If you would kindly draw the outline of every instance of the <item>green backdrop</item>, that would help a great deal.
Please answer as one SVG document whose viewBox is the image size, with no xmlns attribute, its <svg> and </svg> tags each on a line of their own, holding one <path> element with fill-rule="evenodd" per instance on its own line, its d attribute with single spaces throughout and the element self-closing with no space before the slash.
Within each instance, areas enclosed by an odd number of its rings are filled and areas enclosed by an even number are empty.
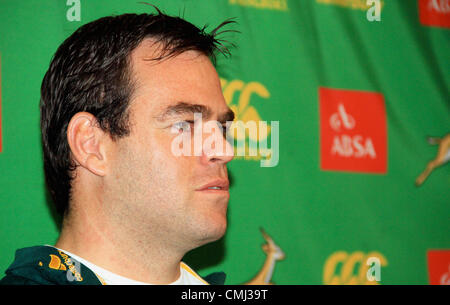
<svg viewBox="0 0 450 305">
<path fill-rule="evenodd" d="M 426 141 L 427 136 L 441 137 L 450 132 L 449 86 L 450 82 L 450 31 L 444 26 L 427 26 L 420 22 L 418 0 L 381 0 L 380 21 L 368 21 L 365 1 L 291 0 L 149 0 L 170 15 L 179 15 L 199 26 L 209 24 L 211 29 L 229 17 L 235 17 L 238 24 L 230 26 L 242 33 L 228 33 L 224 37 L 236 44 L 230 59 L 219 58 L 217 68 L 222 79 L 228 102 L 238 111 L 238 118 L 279 122 L 279 163 L 273 167 L 260 167 L 260 157 L 251 158 L 237 157 L 229 166 L 232 182 L 228 230 L 225 238 L 190 252 L 184 259 L 202 275 L 221 270 L 226 271 L 228 285 L 248 282 L 260 269 L 267 257 L 260 247 L 265 242 L 258 228 L 263 227 L 287 256 L 276 263 L 272 282 L 283 284 L 367 283 L 364 273 L 365 257 L 376 256 L 381 260 L 381 284 L 428 284 L 427 250 L 450 248 L 450 203 L 449 198 L 450 166 L 444 165 L 434 170 L 422 186 L 416 188 L 414 181 L 437 152 L 437 148 Z M 12 262 L 15 249 L 32 245 L 53 244 L 58 235 L 58 227 L 44 185 L 38 109 L 40 84 L 51 59 L 59 44 L 79 26 L 103 16 L 125 13 L 142 13 L 154 10 L 135 0 L 0 0 L 1 126 L 0 181 L 0 267 L 2 271 Z M 327 126 L 327 118 L 320 115 L 320 87 L 382 94 L 386 123 L 386 171 L 381 173 L 328 170 L 321 167 L 322 126 Z M 346 111 L 358 122 L 362 118 L 347 107 Z M 366 109 L 363 98 L 356 106 L 362 113 Z M 375 119 L 374 126 L 384 123 Z"/>
</svg>

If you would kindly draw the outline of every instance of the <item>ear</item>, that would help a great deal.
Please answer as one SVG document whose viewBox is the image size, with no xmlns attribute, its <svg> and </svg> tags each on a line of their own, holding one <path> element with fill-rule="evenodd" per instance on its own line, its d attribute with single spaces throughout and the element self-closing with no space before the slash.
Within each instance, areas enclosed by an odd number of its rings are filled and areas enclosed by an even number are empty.
<svg viewBox="0 0 450 305">
<path fill-rule="evenodd" d="M 106 151 L 108 136 L 98 125 L 97 119 L 91 114 L 87 112 L 79 112 L 73 116 L 68 126 L 67 133 L 67 138 L 72 154 L 72 156 L 76 164 L 81 166 L 98 176 L 105 176 L 106 173 L 107 157 Z"/>
</svg>

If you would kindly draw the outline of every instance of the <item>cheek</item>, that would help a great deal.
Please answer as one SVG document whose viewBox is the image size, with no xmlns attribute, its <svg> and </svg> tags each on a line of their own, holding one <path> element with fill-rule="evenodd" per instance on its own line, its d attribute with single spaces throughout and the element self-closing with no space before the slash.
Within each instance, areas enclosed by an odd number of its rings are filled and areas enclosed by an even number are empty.
<svg viewBox="0 0 450 305">
<path fill-rule="evenodd" d="M 128 194 L 133 199 L 149 203 L 156 200 L 165 202 L 182 201 L 189 199 L 191 189 L 193 188 L 194 183 L 192 174 L 195 167 L 195 157 L 175 156 L 171 151 L 171 143 L 173 136 L 165 133 L 157 132 L 151 134 L 147 132 L 146 136 L 134 134 L 118 146 L 117 153 L 117 157 L 114 161 L 114 178 L 117 181 L 112 181 L 117 189 Z"/>
<path fill-rule="evenodd" d="M 171 150 L 173 149 L 172 144 L 176 136 L 172 134 L 168 135 L 167 134 L 163 134 L 155 137 L 155 141 L 149 145 L 149 149 L 152 150 L 153 157 L 154 159 L 155 167 L 160 167 L 163 172 L 174 177 L 178 180 L 182 180 L 183 177 L 186 177 L 193 166 L 194 158 L 187 156 L 178 156 Z"/>
<path fill-rule="evenodd" d="M 191 179 L 191 173 L 194 167 L 194 161 L 192 157 L 180 156 L 175 156 L 171 150 L 171 146 L 172 136 L 165 134 L 159 134 L 157 135 L 152 135 L 152 141 L 141 147 L 141 155 L 140 159 L 144 169 L 146 171 L 150 174 L 151 186 L 154 192 L 158 192 L 160 194 L 153 194 L 159 197 L 177 197 L 177 200 L 183 199 L 179 196 L 185 196 L 184 192 L 189 190 Z"/>
<path fill-rule="evenodd" d="M 151 168 L 154 177 L 166 192 L 180 193 L 184 190 L 186 190 L 190 187 L 191 179 L 191 173 L 193 166 L 190 161 L 189 157 L 176 157 L 166 151 L 156 151 L 153 157 Z"/>
</svg>

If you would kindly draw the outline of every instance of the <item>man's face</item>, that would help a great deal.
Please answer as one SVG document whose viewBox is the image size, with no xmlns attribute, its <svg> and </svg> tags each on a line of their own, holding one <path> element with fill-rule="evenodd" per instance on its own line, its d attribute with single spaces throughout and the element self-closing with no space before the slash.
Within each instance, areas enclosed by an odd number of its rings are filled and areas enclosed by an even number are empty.
<svg viewBox="0 0 450 305">
<path fill-rule="evenodd" d="M 129 109 L 130 135 L 113 143 L 112 156 L 110 171 L 105 178 L 105 192 L 110 198 L 111 206 L 106 202 L 108 213 L 125 229 L 150 238 L 160 237 L 173 246 L 183 248 L 195 247 L 220 238 L 226 230 L 226 214 L 229 198 L 226 162 L 232 161 L 232 156 L 213 154 L 204 151 L 198 156 L 176 156 L 173 152 L 173 140 L 183 132 L 179 127 L 187 127 L 185 121 L 194 121 L 194 112 L 203 111 L 202 123 L 212 120 L 224 122 L 233 118 L 223 96 L 217 72 L 207 57 L 195 51 L 188 51 L 174 57 L 160 61 L 147 60 L 155 55 L 149 41 L 144 41 L 131 55 L 131 68 L 136 87 Z M 212 136 L 218 140 L 223 140 L 223 136 L 218 129 L 211 133 L 203 134 L 203 140 Z M 221 189 L 208 189 L 208 186 L 220 186 Z M 224 140 L 223 153 L 229 144 Z M 189 125 L 193 134 L 194 124 Z"/>
</svg>

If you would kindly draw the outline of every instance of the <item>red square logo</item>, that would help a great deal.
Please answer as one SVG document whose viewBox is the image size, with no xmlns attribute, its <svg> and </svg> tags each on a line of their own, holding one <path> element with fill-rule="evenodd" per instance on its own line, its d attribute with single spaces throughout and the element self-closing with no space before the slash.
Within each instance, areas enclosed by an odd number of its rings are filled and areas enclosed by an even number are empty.
<svg viewBox="0 0 450 305">
<path fill-rule="evenodd" d="M 387 139 L 386 116 L 384 98 L 381 93 L 326 88 L 320 87 L 319 92 L 320 124 L 320 137 L 321 169 L 326 170 L 371 173 L 385 174 L 387 170 Z"/>
<path fill-rule="evenodd" d="M 420 21 L 423 25 L 450 28 L 450 0 L 419 0 L 419 15 Z"/>
<path fill-rule="evenodd" d="M 450 250 L 430 250 L 427 254 L 428 265 L 429 279 L 431 285 L 450 285 Z"/>
</svg>

